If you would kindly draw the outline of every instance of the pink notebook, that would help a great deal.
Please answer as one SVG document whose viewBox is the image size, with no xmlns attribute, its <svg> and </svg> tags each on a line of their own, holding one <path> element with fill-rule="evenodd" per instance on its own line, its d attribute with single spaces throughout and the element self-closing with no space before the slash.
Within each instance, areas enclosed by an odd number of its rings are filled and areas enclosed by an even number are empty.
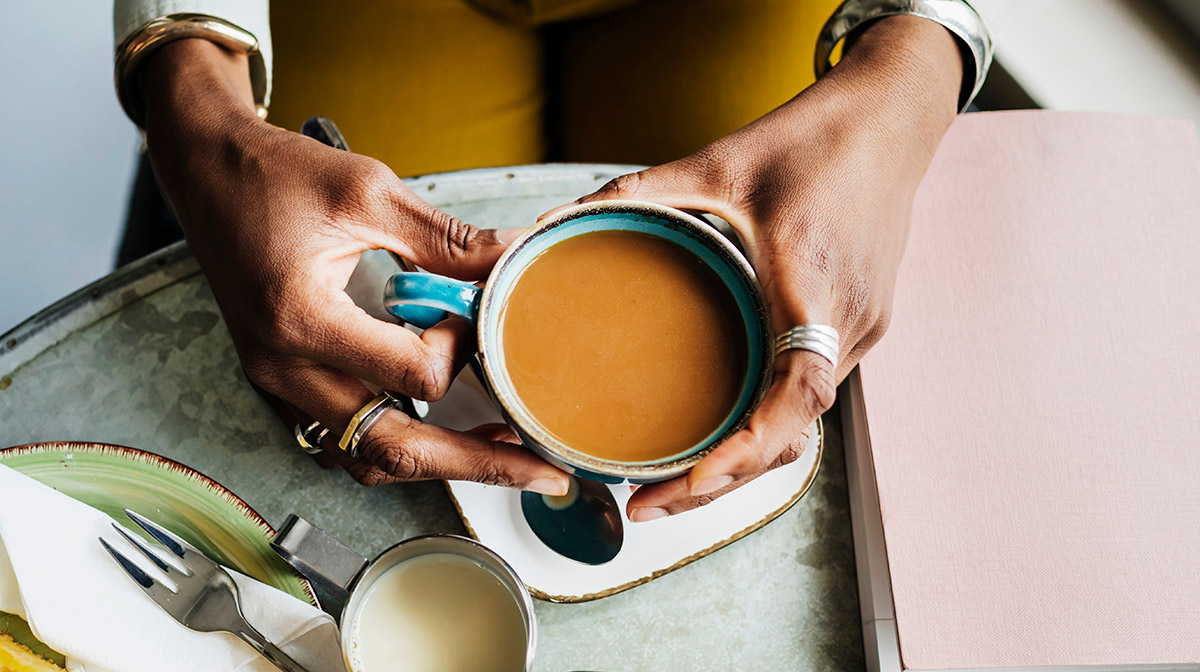
<svg viewBox="0 0 1200 672">
<path fill-rule="evenodd" d="M 1104 669 L 1195 669 L 1200 660 L 1200 149 L 1192 122 L 1083 113 L 1012 112 L 963 115 L 945 138 L 917 196 L 911 236 L 900 274 L 891 329 L 849 382 L 844 415 L 868 658 L 873 668 L 927 670 L 1100 666 Z"/>
</svg>

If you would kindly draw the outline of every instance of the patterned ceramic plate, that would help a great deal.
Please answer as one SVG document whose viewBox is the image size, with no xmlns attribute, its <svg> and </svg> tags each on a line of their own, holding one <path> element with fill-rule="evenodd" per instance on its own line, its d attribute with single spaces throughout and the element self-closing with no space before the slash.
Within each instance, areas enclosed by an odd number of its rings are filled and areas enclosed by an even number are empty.
<svg viewBox="0 0 1200 672">
<path fill-rule="evenodd" d="M 22 446 L 0 450 L 0 463 L 52 487 L 121 521 L 126 521 L 122 509 L 130 508 L 165 526 L 217 561 L 314 605 L 319 606 L 310 584 L 279 559 L 268 545 L 274 531 L 269 524 L 241 499 L 215 481 L 175 461 L 141 450 L 104 444 L 57 442 Z"/>
</svg>

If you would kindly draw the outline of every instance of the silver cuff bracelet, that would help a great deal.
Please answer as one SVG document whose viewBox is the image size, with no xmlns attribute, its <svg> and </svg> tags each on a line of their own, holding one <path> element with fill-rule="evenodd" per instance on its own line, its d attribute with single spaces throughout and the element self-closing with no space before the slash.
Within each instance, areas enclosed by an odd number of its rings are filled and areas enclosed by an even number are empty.
<svg viewBox="0 0 1200 672">
<path fill-rule="evenodd" d="M 201 14 L 171 14 L 151 20 L 130 34 L 116 50 L 114 77 L 118 99 L 127 116 L 141 128 L 144 123 L 144 108 L 138 81 L 138 71 L 145 60 L 154 50 L 171 41 L 187 38 L 204 38 L 237 53 L 246 54 L 249 59 L 250 79 L 257 113 L 260 118 L 266 117 L 266 68 L 256 37 L 248 31 L 217 17 Z"/>
<path fill-rule="evenodd" d="M 940 24 L 958 38 L 970 56 L 970 62 L 964 62 L 964 79 L 959 99 L 959 112 L 965 111 L 980 90 L 992 61 L 994 50 L 992 38 L 980 15 L 965 0 L 845 0 L 826 23 L 819 35 L 815 57 L 815 71 L 818 79 L 831 68 L 830 58 L 836 45 L 857 29 L 874 20 L 889 16 L 906 15 L 922 17 Z"/>
</svg>

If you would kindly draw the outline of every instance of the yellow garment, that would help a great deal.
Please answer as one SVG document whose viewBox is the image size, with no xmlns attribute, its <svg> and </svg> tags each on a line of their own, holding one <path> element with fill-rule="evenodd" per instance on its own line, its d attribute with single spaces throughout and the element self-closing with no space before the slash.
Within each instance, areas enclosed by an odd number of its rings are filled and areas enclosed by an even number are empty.
<svg viewBox="0 0 1200 672">
<path fill-rule="evenodd" d="M 379 158 L 401 175 L 553 160 L 654 164 L 678 158 L 770 111 L 812 83 L 812 56 L 818 31 L 838 3 L 834 0 L 640 0 L 474 0 L 360 0 L 343 4 L 311 0 L 274 0 L 271 10 L 275 68 L 270 121 L 296 131 L 305 118 L 321 113 L 337 122 L 354 151 Z M 571 20 L 533 27 L 536 23 L 567 18 Z"/>
<path fill-rule="evenodd" d="M 532 26 L 563 20 L 576 19 L 632 4 L 639 0 L 466 0 L 484 11 L 502 20 Z"/>
</svg>

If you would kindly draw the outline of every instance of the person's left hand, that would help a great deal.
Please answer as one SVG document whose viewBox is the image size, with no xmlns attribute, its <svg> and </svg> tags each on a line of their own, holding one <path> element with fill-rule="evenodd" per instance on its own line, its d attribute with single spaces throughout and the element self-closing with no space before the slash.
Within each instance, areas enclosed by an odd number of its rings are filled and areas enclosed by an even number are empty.
<svg viewBox="0 0 1200 672">
<path fill-rule="evenodd" d="M 839 331 L 841 356 L 837 366 L 809 351 L 787 350 L 776 359 L 773 385 L 745 428 L 717 447 L 685 476 L 639 488 L 627 504 L 631 521 L 646 521 L 698 507 L 772 469 L 796 460 L 804 449 L 815 420 L 834 403 L 836 387 L 887 328 L 896 273 L 905 242 L 914 193 L 940 138 L 955 115 L 962 69 L 953 37 L 937 24 L 910 16 L 881 20 L 863 35 L 840 65 L 793 100 L 750 125 L 707 146 L 688 157 L 618 178 L 575 203 L 609 199 L 631 199 L 714 213 L 729 222 L 741 236 L 767 296 L 776 333 L 807 323 L 828 324 Z"/>
</svg>

